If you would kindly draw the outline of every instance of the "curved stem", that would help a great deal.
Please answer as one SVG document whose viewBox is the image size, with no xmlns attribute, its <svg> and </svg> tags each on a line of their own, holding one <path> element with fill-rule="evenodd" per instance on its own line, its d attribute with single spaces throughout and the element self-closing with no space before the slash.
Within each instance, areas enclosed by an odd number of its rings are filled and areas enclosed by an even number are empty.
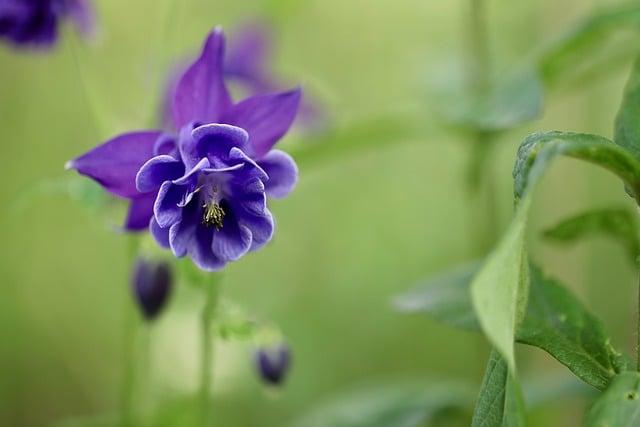
<svg viewBox="0 0 640 427">
<path fill-rule="evenodd" d="M 213 367 L 214 340 L 213 331 L 213 323 L 217 304 L 218 290 L 218 281 L 214 279 L 213 283 L 206 284 L 205 291 L 205 302 L 201 316 L 201 356 L 200 385 L 199 394 L 202 422 L 202 426 L 206 426 L 210 425 L 211 417 L 211 394 Z"/>
</svg>

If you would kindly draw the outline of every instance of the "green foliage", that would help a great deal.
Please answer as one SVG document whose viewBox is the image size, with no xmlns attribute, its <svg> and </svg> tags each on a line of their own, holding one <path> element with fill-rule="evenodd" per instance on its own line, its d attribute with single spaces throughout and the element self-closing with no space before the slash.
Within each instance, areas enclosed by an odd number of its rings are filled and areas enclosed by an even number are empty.
<svg viewBox="0 0 640 427">
<path fill-rule="evenodd" d="M 440 109 L 442 115 L 447 122 L 456 126 L 486 132 L 496 132 L 511 129 L 536 118 L 542 109 L 543 89 L 540 79 L 534 69 L 530 67 L 523 67 L 500 77 L 480 96 L 475 97 L 462 93 L 449 97 Z"/>
<path fill-rule="evenodd" d="M 640 188 L 640 162 L 630 152 L 601 136 L 588 134 L 552 131 L 552 132 L 535 133 L 527 137 L 520 146 L 513 173 L 514 181 L 514 191 L 516 200 L 520 199 L 544 173 L 555 157 L 561 155 L 586 161 L 602 167 L 614 173 L 624 181 L 632 195 L 637 195 Z"/>
<path fill-rule="evenodd" d="M 588 235 L 597 234 L 603 234 L 611 237 L 617 240 L 624 246 L 631 261 L 635 262 L 640 253 L 640 242 L 639 238 L 640 230 L 634 214 L 627 209 L 612 207 L 593 210 L 564 219 L 559 223 L 545 230 L 543 234 L 546 239 L 559 243 L 570 243 Z"/>
<path fill-rule="evenodd" d="M 12 204 L 11 209 L 13 214 L 19 214 L 30 208 L 45 198 L 62 196 L 70 199 L 86 208 L 92 212 L 104 213 L 107 207 L 113 202 L 114 198 L 110 197 L 99 185 L 93 181 L 77 175 L 65 175 L 58 177 L 44 179 L 34 184 L 22 191 L 18 198 Z"/>
<path fill-rule="evenodd" d="M 610 44 L 614 36 L 626 29 L 640 30 L 640 6 L 635 3 L 628 3 L 596 12 L 584 19 L 536 52 L 531 53 L 521 65 L 494 77 L 485 91 L 479 95 L 470 96 L 462 80 L 446 90 L 438 109 L 446 122 L 457 127 L 486 132 L 496 132 L 511 129 L 537 118 L 542 110 L 544 92 L 562 77 L 571 74 L 572 82 L 576 80 L 576 70 L 582 70 L 582 83 L 596 77 L 600 68 L 610 71 L 613 62 L 622 62 L 615 55 L 622 56 L 625 60 L 635 53 L 628 48 L 635 43 L 616 43 L 613 50 Z M 603 52 L 609 56 L 598 57 L 598 52 Z"/>
<path fill-rule="evenodd" d="M 243 341 L 252 339 L 258 331 L 258 323 L 242 309 L 236 305 L 232 304 L 223 299 L 219 304 L 214 325 L 218 334 L 222 339 L 229 340 L 239 340 Z"/>
<path fill-rule="evenodd" d="M 572 72 L 586 58 L 593 58 L 597 49 L 603 49 L 613 34 L 626 29 L 640 30 L 640 6 L 635 2 L 627 3 L 596 12 L 582 21 L 550 43 L 538 54 L 537 65 L 541 77 L 545 83 L 551 83 L 557 80 L 561 75 Z"/>
<path fill-rule="evenodd" d="M 615 121 L 615 127 L 614 142 L 619 145 L 626 148 L 640 160 L 640 56 L 634 64 L 624 92 L 622 103 Z"/>
<path fill-rule="evenodd" d="M 518 342 L 538 347 L 549 353 L 585 382 L 599 389 L 604 389 L 615 374 L 626 368 L 626 360 L 611 345 L 609 339 L 605 334 L 601 322 L 586 310 L 568 290 L 553 279 L 545 277 L 540 269 L 531 267 L 531 290 L 526 316 L 518 330 L 517 337 Z"/>
<path fill-rule="evenodd" d="M 378 149 L 391 144 L 396 144 L 409 140 L 414 140 L 428 134 L 433 135 L 434 125 L 424 120 L 424 116 L 414 117 L 415 113 L 407 112 L 403 114 L 389 114 L 370 119 L 355 122 L 331 129 L 314 137 L 308 137 L 290 150 L 298 165 L 302 169 L 357 153 L 360 154 L 368 150 Z"/>
<path fill-rule="evenodd" d="M 595 388 L 604 389 L 614 375 L 627 367 L 627 360 L 612 347 L 600 321 L 588 311 L 572 293 L 555 280 L 545 276 L 539 268 L 530 266 L 530 291 L 526 313 L 515 334 L 515 338 L 518 342 L 537 347 L 544 350 L 568 368 L 578 377 Z M 469 289 L 473 269 L 469 268 L 464 276 L 456 272 L 449 280 L 439 279 L 408 293 L 397 299 L 399 309 L 412 312 L 422 312 L 448 325 L 473 330 L 478 330 L 478 322 L 468 316 L 473 311 Z M 455 291 L 449 293 L 445 288 L 455 287 Z M 407 301 L 414 301 L 410 306 Z M 448 297 L 440 298 L 443 294 Z"/>
<path fill-rule="evenodd" d="M 588 413 L 585 425 L 589 427 L 632 426 L 640 424 L 640 373 L 636 372 L 624 372 L 614 378 L 607 390 L 598 398 L 590 409 Z"/>
<path fill-rule="evenodd" d="M 426 381 L 420 383 L 398 383 L 367 387 L 363 390 L 359 390 L 337 396 L 314 409 L 291 425 L 295 427 L 389 427 L 420 427 L 435 421 L 444 413 L 450 416 L 454 414 L 463 415 L 467 408 L 471 406 L 473 399 L 470 387 L 463 384 L 451 383 L 437 381 L 437 385 L 425 386 Z"/>
<path fill-rule="evenodd" d="M 471 294 L 473 306 L 483 331 L 492 343 L 505 359 L 511 370 L 515 372 L 514 338 L 516 329 L 525 312 L 528 289 L 528 264 L 525 246 L 527 216 L 531 198 L 527 197 L 517 211 L 516 216 L 496 249 L 489 255 L 487 260 L 475 276 L 471 284 Z"/>
<path fill-rule="evenodd" d="M 472 308 L 469 290 L 469 286 L 473 277 L 478 272 L 481 262 L 474 262 L 458 268 L 453 271 L 436 277 L 430 278 L 417 285 L 415 289 L 399 296 L 394 299 L 394 305 L 397 310 L 409 313 L 422 312 L 444 324 L 463 329 L 476 330 L 480 329 L 476 315 Z"/>
<path fill-rule="evenodd" d="M 480 393 L 473 416 L 472 427 L 495 427 L 499 426 L 510 427 L 520 427 L 525 425 L 525 410 L 521 391 L 518 383 L 509 371 L 508 363 L 495 349 L 491 354 L 483 380 Z"/>
</svg>

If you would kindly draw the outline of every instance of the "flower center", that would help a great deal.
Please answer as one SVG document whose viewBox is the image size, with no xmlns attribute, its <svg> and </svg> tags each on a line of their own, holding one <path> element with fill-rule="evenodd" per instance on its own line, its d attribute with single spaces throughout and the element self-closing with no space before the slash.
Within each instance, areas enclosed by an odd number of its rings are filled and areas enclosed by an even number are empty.
<svg viewBox="0 0 640 427">
<path fill-rule="evenodd" d="M 218 231 L 222 228 L 225 215 L 225 211 L 218 203 L 214 201 L 209 202 L 204 204 L 204 213 L 202 221 L 205 226 L 214 226 Z"/>
</svg>

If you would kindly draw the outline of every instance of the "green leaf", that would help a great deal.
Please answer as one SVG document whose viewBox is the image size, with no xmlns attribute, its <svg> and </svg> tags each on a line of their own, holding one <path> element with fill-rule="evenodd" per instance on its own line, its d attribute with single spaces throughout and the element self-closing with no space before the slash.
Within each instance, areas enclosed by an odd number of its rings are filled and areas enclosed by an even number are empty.
<svg viewBox="0 0 640 427">
<path fill-rule="evenodd" d="M 506 233 L 495 250 L 488 256 L 487 260 L 474 278 L 471 284 L 471 294 L 473 306 L 482 329 L 492 343 L 505 359 L 511 370 L 515 372 L 514 338 L 517 325 L 524 315 L 528 290 L 528 265 L 525 242 L 526 234 L 526 226 L 529 208 L 531 204 L 531 197 L 526 197 L 517 209 L 515 217 Z"/>
<path fill-rule="evenodd" d="M 388 384 L 368 387 L 364 389 L 338 395 L 315 408 L 292 424 L 296 427 L 390 427 L 421 427 L 433 420 L 441 413 L 451 411 L 464 411 L 472 405 L 473 397 L 470 386 L 454 383 L 441 383 L 425 386 L 425 381 L 421 383 L 404 383 Z"/>
<path fill-rule="evenodd" d="M 518 330 L 516 341 L 543 349 L 567 367 L 577 376 L 587 383 L 599 389 L 604 389 L 616 374 L 626 368 L 626 360 L 611 346 L 609 338 L 606 336 L 601 322 L 586 310 L 584 306 L 573 296 L 571 292 L 554 280 L 544 276 L 540 269 L 531 267 L 531 292 L 526 316 Z"/>
<path fill-rule="evenodd" d="M 496 348 L 503 355 L 511 370 L 515 373 L 515 362 L 513 344 L 516 327 L 524 312 L 526 303 L 528 275 L 527 269 L 528 263 L 525 253 L 526 224 L 535 185 L 556 156 L 565 155 L 585 160 L 597 164 L 614 172 L 625 181 L 631 194 L 637 194 L 640 187 L 640 162 L 623 148 L 614 144 L 605 138 L 594 135 L 556 132 L 530 134 L 520 146 L 514 170 L 514 189 L 517 206 L 515 215 L 506 233 L 478 273 L 471 285 L 472 302 L 483 331 Z"/>
<path fill-rule="evenodd" d="M 403 114 L 389 114 L 369 120 L 365 120 L 334 129 L 315 137 L 307 137 L 289 150 L 301 169 L 313 166 L 320 162 L 334 160 L 365 151 L 403 142 L 409 140 L 421 138 L 434 130 L 434 126 L 425 120 L 423 112 L 407 112 Z"/>
<path fill-rule="evenodd" d="M 626 183 L 628 191 L 634 196 L 640 193 L 640 161 L 625 149 L 600 136 L 588 134 L 552 131 L 552 132 L 535 133 L 528 136 L 519 147 L 517 158 L 513 173 L 514 179 L 514 191 L 516 200 L 520 199 L 535 183 L 545 171 L 555 157 L 561 155 L 586 161 L 600 166 L 614 173 Z"/>
<path fill-rule="evenodd" d="M 525 413 L 522 395 L 519 385 L 509 371 L 508 363 L 495 349 L 490 356 L 473 417 L 472 427 L 496 427 L 500 426 L 517 427 L 525 425 Z"/>
<path fill-rule="evenodd" d="M 463 329 L 479 330 L 480 326 L 471 305 L 469 286 L 470 282 L 481 266 L 481 262 L 473 262 L 437 277 L 431 278 L 418 285 L 415 290 L 401 295 L 394 299 L 394 306 L 400 311 L 409 313 L 416 312 L 423 312 L 444 324 Z"/>
<path fill-rule="evenodd" d="M 594 402 L 588 413 L 585 425 L 591 427 L 630 426 L 640 425 L 640 373 L 636 372 L 624 372 L 614 378 L 607 390 Z"/>
<path fill-rule="evenodd" d="M 540 269 L 532 265 L 530 269 L 530 291 L 526 313 L 516 332 L 515 339 L 519 342 L 540 348 L 566 366 L 578 377 L 595 388 L 604 389 L 616 373 L 626 369 L 627 361 L 611 345 L 601 322 L 586 309 L 572 293 L 556 281 L 544 275 Z M 478 323 L 467 314 L 473 311 L 469 289 L 470 280 L 463 277 L 456 281 L 441 280 L 428 283 L 428 287 L 420 288 L 404 295 L 396 300 L 403 303 L 397 306 L 403 310 L 413 312 L 421 311 L 448 325 L 474 330 L 480 329 Z M 446 289 L 439 289 L 453 284 L 457 290 L 448 294 Z M 468 267 L 467 278 L 473 274 L 472 268 Z M 439 298 L 443 293 L 448 298 Z M 458 274 L 451 277 L 462 277 Z M 407 304 L 412 300 L 414 304 Z"/>
<path fill-rule="evenodd" d="M 627 29 L 635 30 L 640 29 L 640 6 L 635 1 L 593 13 L 592 15 L 581 21 L 574 27 L 557 39 L 548 44 L 538 55 L 537 62 L 541 77 L 545 82 L 549 83 L 557 79 L 559 75 L 573 70 L 587 58 L 595 57 L 595 51 L 604 47 L 614 33 Z"/>
<path fill-rule="evenodd" d="M 552 241 L 560 243 L 565 243 L 572 242 L 588 235 L 599 234 L 605 234 L 619 241 L 625 248 L 632 262 L 635 262 L 640 253 L 640 243 L 639 236 L 640 230 L 635 215 L 627 209 L 612 207 L 610 208 L 603 208 L 586 212 L 578 215 L 567 218 L 554 226 L 544 231 L 543 236 Z"/>
<path fill-rule="evenodd" d="M 487 132 L 496 132 L 510 129 L 537 118 L 542 108 L 543 87 L 535 69 L 531 67 L 524 67 L 500 76 L 492 84 L 487 92 L 478 97 L 470 97 L 467 91 L 461 91 L 445 93 L 445 98 L 438 106 L 440 113 L 448 123 L 461 127 Z"/>
<path fill-rule="evenodd" d="M 625 89 L 621 106 L 615 121 L 615 129 L 614 142 L 619 145 L 628 149 L 638 158 L 640 158 L 640 61 L 639 56 L 633 67 Z"/>
<path fill-rule="evenodd" d="M 106 209 L 115 199 L 107 194 L 97 183 L 84 177 L 78 176 L 66 175 L 62 176 L 44 179 L 33 184 L 22 191 L 12 205 L 12 214 L 17 215 L 39 203 L 43 197 L 61 196 L 66 197 L 80 204 L 94 212 L 104 212 Z"/>
</svg>

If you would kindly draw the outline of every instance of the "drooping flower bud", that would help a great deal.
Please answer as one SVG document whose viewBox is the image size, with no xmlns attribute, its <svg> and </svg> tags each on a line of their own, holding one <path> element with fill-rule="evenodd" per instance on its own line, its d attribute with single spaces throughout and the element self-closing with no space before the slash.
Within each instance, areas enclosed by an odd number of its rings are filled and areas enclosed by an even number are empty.
<svg viewBox="0 0 640 427">
<path fill-rule="evenodd" d="M 140 257 L 136 261 L 133 273 L 132 282 L 134 294 L 136 300 L 144 316 L 148 320 L 152 320 L 162 311 L 168 300 L 171 292 L 172 284 L 172 272 L 168 263 L 164 261 L 155 261 Z"/>
<path fill-rule="evenodd" d="M 281 385 L 285 378 L 290 368 L 291 360 L 290 350 L 286 344 L 283 343 L 276 346 L 270 347 L 261 347 L 256 353 L 255 358 L 257 370 L 261 378 L 266 384 L 276 386 Z"/>
</svg>

